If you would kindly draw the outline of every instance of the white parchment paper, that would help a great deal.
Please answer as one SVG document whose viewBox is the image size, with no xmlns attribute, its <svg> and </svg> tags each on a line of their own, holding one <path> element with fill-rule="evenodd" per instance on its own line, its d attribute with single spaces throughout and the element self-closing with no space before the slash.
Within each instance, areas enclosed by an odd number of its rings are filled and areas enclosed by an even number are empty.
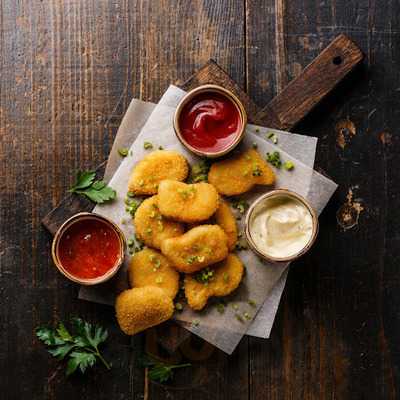
<svg viewBox="0 0 400 400">
<path fill-rule="evenodd" d="M 275 265 L 270 265 L 260 260 L 251 251 L 242 251 L 239 255 L 247 267 L 247 273 L 239 289 L 231 298 L 224 314 L 219 314 L 213 306 L 207 307 L 205 311 L 200 313 L 192 311 L 188 308 L 174 317 L 183 324 L 191 331 L 228 353 L 232 352 L 241 338 L 253 323 L 247 320 L 238 321 L 234 315 L 247 313 L 255 318 L 254 325 L 259 319 L 260 323 L 254 331 L 262 330 L 263 337 L 269 329 L 264 318 L 258 319 L 257 312 L 267 299 L 269 293 L 274 294 L 274 288 L 287 268 L 287 264 Z M 196 158 L 191 154 L 176 140 L 172 125 L 172 119 L 174 108 L 184 92 L 175 87 L 170 87 L 147 120 L 140 134 L 131 147 L 132 155 L 124 159 L 109 184 L 117 190 L 118 198 L 113 203 L 97 206 L 94 211 L 109 217 L 117 223 L 129 238 L 134 232 L 132 224 L 121 224 L 121 220 L 126 218 L 124 202 L 129 176 L 135 163 L 148 153 L 143 147 L 143 141 L 150 141 L 156 146 L 161 145 L 167 149 L 176 149 L 185 155 L 190 162 L 197 162 Z M 283 151 L 261 137 L 250 132 L 254 127 L 250 126 L 241 147 L 249 146 L 256 142 L 261 153 L 279 150 L 283 160 L 292 160 L 296 166 L 293 171 L 277 170 L 277 186 L 293 190 L 312 200 L 317 209 L 321 210 L 337 186 L 332 182 L 316 173 L 310 168 L 298 159 L 307 147 L 300 146 L 292 150 L 299 153 L 297 159 Z M 116 292 L 110 286 L 106 292 L 108 298 L 103 297 L 104 293 L 97 293 L 97 299 L 102 298 L 104 302 L 112 302 Z M 265 188 L 260 189 L 244 196 L 251 203 Z M 117 283 L 112 286 L 120 289 L 127 283 L 122 271 Z M 272 304 L 276 305 L 270 324 L 271 326 L 280 297 L 281 289 L 278 297 L 274 296 L 270 299 L 279 298 Z M 249 298 L 256 303 L 256 307 L 252 307 L 248 303 Z M 193 325 L 193 320 L 200 320 L 199 324 Z M 286 139 L 281 139 L 279 143 L 284 143 Z M 311 158 L 313 162 L 315 147 Z M 288 144 L 291 138 L 287 138 Z"/>
</svg>

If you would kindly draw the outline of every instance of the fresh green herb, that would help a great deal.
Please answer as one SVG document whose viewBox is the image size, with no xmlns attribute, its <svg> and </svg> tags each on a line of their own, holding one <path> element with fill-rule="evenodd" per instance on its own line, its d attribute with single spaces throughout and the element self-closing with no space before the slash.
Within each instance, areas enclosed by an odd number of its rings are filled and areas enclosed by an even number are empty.
<svg viewBox="0 0 400 400">
<path fill-rule="evenodd" d="M 192 255 L 188 257 L 187 258 L 186 260 L 187 264 L 192 264 L 196 261 L 198 260 L 198 256 L 196 255 Z"/>
<path fill-rule="evenodd" d="M 232 304 L 232 307 L 236 312 L 239 308 L 237 304 Z"/>
<path fill-rule="evenodd" d="M 118 152 L 121 157 L 125 157 L 128 156 L 129 152 L 129 149 L 124 147 L 125 148 L 120 148 L 119 147 Z"/>
<path fill-rule="evenodd" d="M 271 140 L 274 144 L 277 144 L 278 143 L 278 139 L 275 133 L 271 132 L 267 135 L 267 138 Z"/>
<path fill-rule="evenodd" d="M 191 186 L 187 189 L 178 188 L 177 191 L 184 200 L 186 200 L 194 196 L 195 192 L 196 192 L 196 188 L 193 186 Z"/>
<path fill-rule="evenodd" d="M 135 193 L 133 192 L 127 192 L 127 197 L 132 198 L 136 197 L 135 196 Z"/>
<path fill-rule="evenodd" d="M 143 146 L 145 150 L 148 150 L 153 148 L 153 144 L 150 142 L 145 141 Z"/>
<path fill-rule="evenodd" d="M 144 246 L 143 243 L 134 236 L 128 240 L 127 243 L 130 256 L 131 255 L 142 250 Z"/>
<path fill-rule="evenodd" d="M 160 145 L 158 148 L 160 150 L 164 150 L 163 146 Z"/>
<path fill-rule="evenodd" d="M 98 348 L 100 344 L 106 340 L 108 336 L 108 331 L 99 326 L 95 326 L 79 318 L 73 318 L 71 321 L 75 333 L 70 333 L 62 322 L 59 323 L 56 329 L 44 327 L 40 327 L 36 329 L 36 336 L 46 345 L 50 347 L 48 351 L 59 360 L 68 359 L 66 371 L 66 375 L 68 376 L 75 372 L 78 368 L 84 374 L 86 369 L 93 366 L 99 358 L 107 369 L 111 368 L 109 364 L 105 361 Z"/>
<path fill-rule="evenodd" d="M 245 319 L 250 320 L 253 318 L 248 314 L 250 313 L 245 312 L 243 315 Z"/>
<path fill-rule="evenodd" d="M 262 174 L 262 172 L 258 164 L 254 164 L 253 166 L 252 173 L 253 176 L 261 176 Z"/>
<path fill-rule="evenodd" d="M 280 153 L 277 151 L 276 151 L 272 153 L 267 153 L 266 160 L 274 166 L 279 169 L 281 168 L 282 164 L 281 158 L 280 157 Z"/>
<path fill-rule="evenodd" d="M 137 199 L 134 199 L 130 196 L 130 192 L 128 192 L 127 196 L 125 199 L 125 211 L 131 215 L 133 218 L 138 208 L 141 203 L 142 202 Z"/>
<path fill-rule="evenodd" d="M 258 148 L 258 144 L 255 142 L 253 142 L 252 145 L 253 149 L 257 149 Z"/>
<path fill-rule="evenodd" d="M 294 163 L 291 161 L 286 161 L 283 166 L 284 166 L 285 169 L 289 171 L 293 170 L 294 168 Z"/>
<path fill-rule="evenodd" d="M 86 197 L 95 203 L 101 204 L 107 201 L 112 200 L 116 197 L 116 191 L 110 187 L 106 185 L 104 181 L 95 180 L 96 173 L 93 171 L 78 171 L 75 184 L 73 186 L 68 192 L 79 194 Z"/>
<path fill-rule="evenodd" d="M 161 260 L 157 257 L 155 255 L 151 254 L 149 257 L 150 261 L 153 265 L 153 271 L 155 271 L 159 269 L 161 265 Z"/>
<path fill-rule="evenodd" d="M 260 129 L 258 128 L 256 128 L 255 131 L 256 132 L 258 133 L 259 131 L 260 133 Z"/>
<path fill-rule="evenodd" d="M 183 310 L 183 306 L 180 302 L 176 302 L 178 303 L 175 303 L 175 308 L 177 311 L 181 311 Z"/>
<path fill-rule="evenodd" d="M 238 321 L 242 323 L 244 322 L 244 320 L 242 316 L 240 314 L 236 313 L 235 312 L 235 316 Z"/>
<path fill-rule="evenodd" d="M 247 250 L 248 248 L 248 247 L 247 243 L 245 239 L 241 237 L 240 236 L 237 242 L 236 241 L 235 249 L 239 251 L 243 250 Z"/>
<path fill-rule="evenodd" d="M 207 182 L 208 178 L 208 174 L 210 167 L 210 163 L 209 161 L 205 159 L 198 163 L 199 164 L 194 164 L 191 168 L 189 179 L 189 183 Z"/>
<path fill-rule="evenodd" d="M 214 270 L 213 270 L 209 268 L 206 268 L 198 272 L 194 275 L 195 280 L 200 283 L 202 283 L 206 285 L 208 285 L 208 283 L 214 279 Z"/>
<path fill-rule="evenodd" d="M 164 383 L 168 381 L 173 378 L 174 374 L 174 370 L 177 369 L 191 366 L 191 363 L 180 364 L 178 365 L 166 364 L 160 361 L 151 358 L 147 356 L 148 357 L 143 357 L 140 361 L 142 367 L 148 368 L 148 376 L 150 380 L 161 383 Z"/>
<path fill-rule="evenodd" d="M 225 304 L 221 302 L 222 303 L 217 303 L 216 306 L 217 311 L 221 314 L 223 314 L 225 311 Z"/>
<path fill-rule="evenodd" d="M 223 276 L 223 280 L 226 284 L 229 280 L 229 274 L 225 272 L 224 272 Z"/>
<path fill-rule="evenodd" d="M 241 213 L 239 214 L 244 214 L 244 213 L 247 209 L 249 206 L 249 205 L 246 201 L 242 200 L 239 200 L 235 202 L 231 205 L 235 208 Z"/>
<path fill-rule="evenodd" d="M 249 305 L 253 307 L 256 307 L 256 302 L 254 300 L 250 299 L 249 298 L 248 303 Z"/>
<path fill-rule="evenodd" d="M 192 327 L 198 327 L 200 323 L 200 320 L 196 319 L 192 321 Z"/>
</svg>

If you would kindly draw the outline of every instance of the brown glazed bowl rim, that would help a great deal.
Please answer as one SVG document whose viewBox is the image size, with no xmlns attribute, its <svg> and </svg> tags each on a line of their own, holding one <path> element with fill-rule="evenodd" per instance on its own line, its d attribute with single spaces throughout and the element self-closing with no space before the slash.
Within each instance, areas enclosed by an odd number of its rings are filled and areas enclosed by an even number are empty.
<svg viewBox="0 0 400 400">
<path fill-rule="evenodd" d="M 97 213 L 85 212 L 80 212 L 67 219 L 59 228 L 55 234 L 53 239 L 51 251 L 53 260 L 58 270 L 67 278 L 73 282 L 88 286 L 102 283 L 108 280 L 114 276 L 122 265 L 124 260 L 125 252 L 125 245 L 126 241 L 123 233 L 115 223 L 107 218 Z M 58 247 L 62 236 L 74 223 L 86 219 L 94 219 L 102 221 L 112 228 L 118 236 L 120 244 L 120 255 L 114 266 L 103 275 L 95 278 L 88 279 L 80 278 L 72 274 L 65 269 L 59 259 L 58 254 Z"/>
<path fill-rule="evenodd" d="M 311 248 L 315 241 L 319 231 L 319 225 L 318 216 L 316 212 L 309 202 L 303 197 L 297 193 L 287 189 L 274 189 L 258 197 L 248 209 L 245 220 L 245 233 L 246 239 L 250 247 L 257 255 L 266 260 L 273 263 L 284 262 L 289 262 L 297 259 L 302 256 Z M 275 197 L 278 196 L 283 196 L 292 197 L 301 202 L 307 208 L 311 215 L 313 224 L 312 234 L 310 239 L 306 245 L 299 252 L 289 256 L 280 258 L 271 256 L 262 252 L 257 246 L 252 238 L 251 233 L 250 224 L 251 218 L 257 206 L 269 198 Z"/>
<path fill-rule="evenodd" d="M 217 85 L 211 84 L 207 84 L 198 87 L 188 92 L 180 101 L 175 111 L 173 121 L 173 125 L 175 133 L 180 142 L 190 151 L 195 154 L 203 157 L 214 158 L 220 157 L 232 151 L 240 142 L 244 136 L 247 124 L 247 113 L 242 103 L 236 95 L 229 90 Z M 217 152 L 210 152 L 202 151 L 192 146 L 184 140 L 179 124 L 179 121 L 182 111 L 186 104 L 192 100 L 196 96 L 202 93 L 206 93 L 207 92 L 212 92 L 221 94 L 234 103 L 239 113 L 241 121 L 241 130 L 233 142 L 229 146 L 222 150 Z"/>
</svg>

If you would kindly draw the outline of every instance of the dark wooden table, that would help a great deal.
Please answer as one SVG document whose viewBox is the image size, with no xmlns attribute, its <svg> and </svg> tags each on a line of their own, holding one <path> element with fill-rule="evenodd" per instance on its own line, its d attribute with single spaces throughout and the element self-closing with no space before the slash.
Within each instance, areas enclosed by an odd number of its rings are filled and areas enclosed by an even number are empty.
<svg viewBox="0 0 400 400">
<path fill-rule="evenodd" d="M 358 44 L 366 54 L 366 61 L 297 128 L 298 132 L 318 136 L 319 144 L 316 164 L 340 184 L 339 190 L 322 216 L 320 238 L 310 254 L 292 266 L 270 341 L 245 337 L 231 357 L 215 350 L 210 358 L 182 372 L 170 386 L 150 384 L 145 397 L 155 399 L 394 399 L 400 391 L 400 209 L 400 164 L 398 127 L 400 122 L 400 2 L 393 0 L 313 1 L 309 0 L 111 1 L 2 0 L 1 4 L 0 157 L 1 166 L 0 237 L 0 399 L 142 399 L 144 395 L 144 374 L 136 361 L 145 343 L 142 334 L 131 341 L 117 329 L 112 309 L 76 300 L 78 288 L 55 271 L 50 256 L 50 236 L 40 225 L 40 220 L 63 197 L 76 169 L 94 167 L 106 158 L 123 115 L 132 97 L 156 101 L 171 82 L 182 81 L 212 57 L 262 106 L 276 94 L 338 34 L 344 32 Z M 63 370 L 34 337 L 35 326 L 67 319 L 74 314 L 105 325 L 111 333 L 104 353 L 114 364 L 110 373 L 99 367 L 82 377 L 65 378 Z"/>
</svg>

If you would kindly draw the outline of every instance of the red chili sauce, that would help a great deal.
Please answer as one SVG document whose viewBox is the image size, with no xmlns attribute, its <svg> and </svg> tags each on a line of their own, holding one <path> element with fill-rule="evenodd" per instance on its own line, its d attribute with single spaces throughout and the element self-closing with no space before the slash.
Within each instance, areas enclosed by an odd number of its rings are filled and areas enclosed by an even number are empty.
<svg viewBox="0 0 400 400">
<path fill-rule="evenodd" d="M 116 232 L 107 223 L 94 219 L 85 219 L 72 224 L 63 234 L 60 239 L 58 250 L 58 255 L 60 262 L 64 269 L 74 276 L 83 279 L 92 279 L 102 276 L 115 266 L 120 255 L 120 241 Z"/>
<path fill-rule="evenodd" d="M 204 152 L 218 152 L 223 150 L 228 147 L 238 136 L 242 125 L 240 114 L 236 106 L 229 98 L 217 93 L 202 93 L 195 97 L 184 106 L 180 115 L 179 124 L 184 140 L 193 147 Z"/>
</svg>

